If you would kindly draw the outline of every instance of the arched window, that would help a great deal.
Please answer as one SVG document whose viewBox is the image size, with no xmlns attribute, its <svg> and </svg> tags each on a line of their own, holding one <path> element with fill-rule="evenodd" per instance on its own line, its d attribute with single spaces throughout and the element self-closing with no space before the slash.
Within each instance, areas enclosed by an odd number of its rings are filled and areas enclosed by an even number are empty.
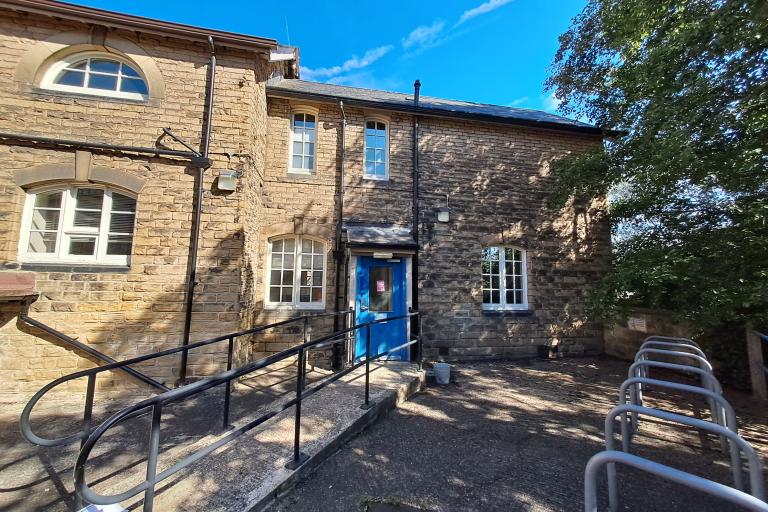
<svg viewBox="0 0 768 512">
<path fill-rule="evenodd" d="M 308 174 L 313 173 L 315 166 L 317 131 L 317 112 L 313 109 L 293 110 L 291 121 L 290 153 L 289 172 Z"/>
<path fill-rule="evenodd" d="M 19 253 L 21 261 L 60 263 L 81 263 L 127 265 L 131 254 L 136 210 L 136 199 L 123 193 L 104 188 L 70 186 L 40 189 L 27 194 L 23 218 Z"/>
<path fill-rule="evenodd" d="M 364 177 L 368 179 L 388 180 L 388 126 L 385 121 L 377 119 L 370 119 L 365 121 L 364 173 Z"/>
<path fill-rule="evenodd" d="M 324 293 L 326 250 L 323 242 L 299 236 L 290 236 L 274 239 L 270 241 L 266 298 L 267 305 L 294 308 L 324 308 Z"/>
<path fill-rule="evenodd" d="M 69 57 L 53 65 L 46 73 L 41 83 L 41 87 L 50 90 L 137 100 L 145 100 L 148 95 L 148 87 L 146 81 L 136 65 L 111 55 L 95 54 L 79 54 Z"/>
<path fill-rule="evenodd" d="M 527 293 L 526 254 L 524 250 L 513 247 L 485 247 L 482 252 L 482 296 L 483 308 L 491 310 L 510 309 L 527 309 L 528 305 Z"/>
</svg>

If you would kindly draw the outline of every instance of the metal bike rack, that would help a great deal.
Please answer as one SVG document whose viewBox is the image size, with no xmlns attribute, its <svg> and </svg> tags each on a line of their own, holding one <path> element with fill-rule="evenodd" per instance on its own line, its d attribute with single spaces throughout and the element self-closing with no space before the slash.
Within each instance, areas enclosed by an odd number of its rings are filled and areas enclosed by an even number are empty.
<svg viewBox="0 0 768 512">
<path fill-rule="evenodd" d="M 706 358 L 706 354 L 698 347 L 685 343 L 649 340 L 642 343 L 639 350 L 647 348 L 659 348 L 669 350 L 676 349 L 683 350 L 689 350 L 693 353 L 705 358 Z"/>
<path fill-rule="evenodd" d="M 736 414 L 732 406 L 724 397 L 704 388 L 666 381 L 639 377 L 634 377 L 623 382 L 620 388 L 620 405 L 626 404 L 626 395 L 628 390 L 630 395 L 630 401 L 633 405 L 642 406 L 642 400 L 638 395 L 637 389 L 641 383 L 701 395 L 708 398 L 709 402 L 716 405 L 711 411 L 714 422 L 730 430 L 738 435 L 738 426 Z M 736 489 L 743 490 L 743 484 L 740 458 L 738 448 L 735 444 L 731 443 L 724 437 L 720 435 L 723 451 L 730 454 Z M 637 415 L 631 415 L 632 429 L 628 428 L 626 415 L 622 415 L 622 447 L 625 452 L 629 452 L 631 437 L 637 429 Z"/>
<path fill-rule="evenodd" d="M 711 432 L 717 435 L 724 436 L 744 454 L 748 463 L 750 487 L 750 494 L 760 500 L 764 500 L 764 483 L 762 467 L 760 457 L 751 445 L 737 434 L 717 424 L 690 417 L 640 406 L 627 404 L 617 406 L 609 412 L 605 419 L 605 444 L 608 451 L 614 450 L 614 423 L 617 417 L 622 417 L 628 413 L 635 415 L 646 415 L 667 421 Z M 618 496 L 615 464 L 609 462 L 607 467 L 609 499 L 611 506 L 611 510 L 617 510 L 618 504 Z M 625 436 L 627 427 L 626 422 L 620 422 L 622 426 L 622 432 Z"/>
<path fill-rule="evenodd" d="M 693 366 L 650 360 L 641 360 L 633 363 L 630 367 L 628 373 L 628 378 L 634 377 L 649 376 L 649 370 L 652 368 L 660 368 L 678 372 L 694 374 L 699 376 L 703 387 L 719 394 L 723 393 L 722 387 L 718 380 L 712 373 Z"/>
<path fill-rule="evenodd" d="M 661 336 L 657 335 L 653 335 L 645 338 L 644 342 L 651 341 L 668 341 L 673 342 L 686 343 L 694 346 L 698 348 L 701 348 L 699 344 L 691 339 L 681 337 Z"/>
<path fill-rule="evenodd" d="M 659 349 L 646 348 L 638 351 L 635 357 L 635 361 L 645 360 L 649 360 L 651 355 L 663 355 L 669 357 L 673 357 L 691 360 L 697 362 L 699 367 L 712 373 L 713 368 L 706 358 L 700 356 L 692 353 Z"/>
<path fill-rule="evenodd" d="M 598 512 L 597 495 L 597 478 L 602 467 L 622 464 L 659 477 L 665 480 L 685 486 L 732 503 L 752 512 L 768 512 L 768 504 L 754 496 L 732 488 L 723 484 L 690 474 L 680 470 L 630 454 L 618 451 L 602 451 L 592 456 L 586 465 L 584 487 L 584 512 Z M 615 512 L 619 509 L 618 495 L 614 495 L 612 499 L 609 497 L 611 511 Z"/>
</svg>

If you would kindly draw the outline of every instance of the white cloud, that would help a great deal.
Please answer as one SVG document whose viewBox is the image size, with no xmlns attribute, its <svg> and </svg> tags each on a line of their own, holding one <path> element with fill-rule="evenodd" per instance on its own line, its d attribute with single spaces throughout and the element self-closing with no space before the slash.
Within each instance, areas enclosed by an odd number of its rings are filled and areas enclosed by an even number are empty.
<svg viewBox="0 0 768 512">
<path fill-rule="evenodd" d="M 414 46 L 424 47 L 433 44 L 445 25 L 444 21 L 438 20 L 431 25 L 422 25 L 411 31 L 407 37 L 402 40 L 402 45 L 404 49 L 408 49 Z"/>
<path fill-rule="evenodd" d="M 543 97 L 543 102 L 542 100 L 544 110 L 550 112 L 555 113 L 560 106 L 562 101 L 555 96 L 555 91 L 553 91 L 548 95 Z"/>
<path fill-rule="evenodd" d="M 521 105 L 525 104 L 528 102 L 530 98 L 528 96 L 524 96 L 516 99 L 507 104 L 507 106 L 512 107 L 517 107 Z"/>
<path fill-rule="evenodd" d="M 478 6 L 463 12 L 456 24 L 456 26 L 460 25 L 469 20 L 476 17 L 493 11 L 511 2 L 513 0 L 488 0 L 487 2 L 483 3 Z"/>
<path fill-rule="evenodd" d="M 317 68 L 315 69 L 304 67 L 301 68 L 302 79 L 313 80 L 332 77 L 344 73 L 369 66 L 381 58 L 394 48 L 392 45 L 386 45 L 366 51 L 362 58 L 357 56 L 353 56 L 342 64 L 330 67 Z"/>
</svg>

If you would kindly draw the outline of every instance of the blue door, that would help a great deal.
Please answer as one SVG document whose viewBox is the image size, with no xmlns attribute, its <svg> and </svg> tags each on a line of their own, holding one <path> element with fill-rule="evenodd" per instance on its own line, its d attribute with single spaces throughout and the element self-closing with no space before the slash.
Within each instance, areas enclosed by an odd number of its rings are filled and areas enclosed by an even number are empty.
<svg viewBox="0 0 768 512">
<path fill-rule="evenodd" d="M 362 256 L 357 258 L 356 281 L 356 317 L 358 325 L 370 321 L 406 315 L 406 275 L 404 258 L 388 260 Z M 377 355 L 407 342 L 407 319 L 401 319 L 371 325 L 371 355 Z M 359 329 L 356 335 L 355 350 L 355 360 L 364 357 L 366 349 L 366 329 Z M 383 356 L 382 359 L 408 360 L 408 346 L 392 353 L 388 356 Z"/>
</svg>

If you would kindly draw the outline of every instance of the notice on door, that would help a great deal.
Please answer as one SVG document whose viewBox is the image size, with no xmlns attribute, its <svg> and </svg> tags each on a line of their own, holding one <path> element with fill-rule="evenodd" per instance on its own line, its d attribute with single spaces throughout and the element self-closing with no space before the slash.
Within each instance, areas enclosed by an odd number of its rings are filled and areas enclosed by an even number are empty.
<svg viewBox="0 0 768 512">
<path fill-rule="evenodd" d="M 382 293 L 386 291 L 385 281 L 383 280 L 377 280 L 376 283 L 376 290 L 378 293 Z"/>
</svg>

